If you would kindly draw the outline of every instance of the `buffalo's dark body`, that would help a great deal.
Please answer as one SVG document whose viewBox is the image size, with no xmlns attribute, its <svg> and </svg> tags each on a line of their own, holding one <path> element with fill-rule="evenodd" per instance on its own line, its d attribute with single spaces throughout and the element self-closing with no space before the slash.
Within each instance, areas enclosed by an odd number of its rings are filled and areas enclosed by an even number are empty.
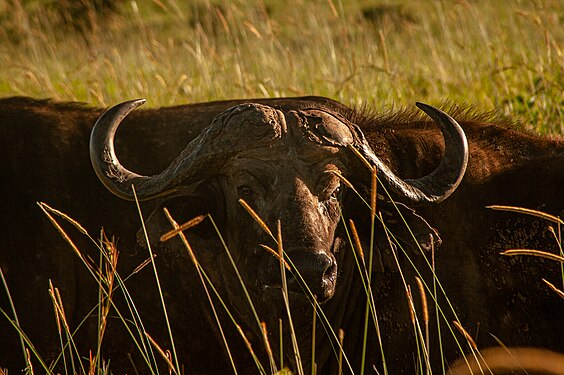
<svg viewBox="0 0 564 375">
<path fill-rule="evenodd" d="M 513 213 L 495 212 L 484 207 L 493 204 L 505 204 L 542 210 L 561 215 L 564 208 L 564 140 L 555 137 L 550 139 L 513 131 L 504 126 L 488 124 L 485 117 L 464 115 L 460 110 L 450 114 L 458 120 L 469 138 L 470 159 L 464 181 L 450 198 L 440 204 L 413 206 L 439 233 L 443 242 L 434 255 L 438 275 L 462 323 L 482 347 L 496 344 L 493 334 L 509 346 L 540 346 L 564 352 L 563 301 L 542 282 L 542 277 L 558 283 L 559 266 L 552 261 L 528 257 L 509 258 L 497 255 L 506 248 L 531 248 L 556 252 L 556 243 L 547 228 L 547 222 Z M 4 195 L 1 205 L 0 265 L 8 283 L 22 327 L 49 362 L 60 349 L 53 311 L 48 292 L 48 279 L 61 290 L 71 327 L 75 327 L 94 305 L 97 297 L 96 284 L 35 203 L 41 200 L 74 217 L 96 237 L 101 226 L 118 239 L 121 275 L 127 275 L 149 255 L 135 238 L 141 224 L 134 204 L 114 197 L 102 186 L 92 169 L 88 153 L 90 128 L 103 111 L 76 104 L 61 104 L 22 98 L 0 99 L 0 154 L 3 164 L 1 178 Z M 135 111 L 127 117 L 117 137 L 116 147 L 123 165 L 150 175 L 161 170 L 222 111 L 239 103 L 252 102 L 282 108 L 325 107 L 360 125 L 373 149 L 400 177 L 415 178 L 431 172 L 442 156 L 442 138 L 434 126 L 409 112 L 379 117 L 361 115 L 341 104 L 325 98 L 239 100 Z M 222 373 L 231 369 L 201 285 L 186 253 L 163 249 L 156 258 L 167 302 L 180 363 L 185 364 L 188 373 Z M 377 249 L 381 262 L 375 262 L 374 289 L 387 366 L 391 373 L 413 372 L 416 347 L 404 287 L 381 227 L 377 227 Z M 365 297 L 349 246 L 338 254 L 339 272 L 334 296 L 323 305 L 335 329 L 345 330 L 345 350 L 356 373 L 360 366 Z M 127 282 L 142 313 L 148 332 L 167 348 L 167 335 L 152 272 L 148 266 Z M 116 319 L 112 319 L 105 341 L 107 355 L 118 372 L 131 367 L 126 354 L 137 352 Z M 224 253 L 197 247 L 216 242 L 209 222 L 196 229 L 196 252 L 204 266 L 211 273 L 228 270 Z M 0 319 L 0 365 L 14 371 L 23 366 L 19 339 L 6 319 Z M 370 241 L 367 226 L 368 211 L 348 191 L 343 199 L 343 216 L 356 220 L 366 252 Z M 237 367 L 244 373 L 252 373 L 255 368 L 240 337 L 220 310 Z M 173 212 L 180 221 L 222 206 L 216 195 L 187 202 L 169 201 L 167 205 L 178 203 L 184 208 Z M 320 373 L 336 372 L 336 359 L 327 340 L 319 335 L 316 357 Z M 247 310 L 237 305 L 236 314 L 259 356 L 265 355 Z M 90 318 L 79 332 L 77 341 L 83 353 L 94 346 L 97 318 Z M 303 338 L 302 356 L 307 364 L 311 339 L 306 309 L 300 311 L 304 325 L 297 324 L 298 336 Z M 426 281 L 432 280 L 421 252 L 406 242 L 406 250 Z M 367 368 L 382 366 L 375 335 L 370 333 Z M 460 354 L 443 325 L 443 345 L 449 362 Z M 415 289 L 414 271 L 400 251 L 400 262 L 407 282 Z M 79 247 L 96 259 L 92 245 L 69 227 Z M 220 285 L 220 292 L 238 294 L 243 295 L 236 285 Z M 4 292 L 0 294 L 1 309 L 12 315 Z M 430 304 L 432 337 L 436 337 L 434 305 Z M 269 323 L 271 341 L 277 342 L 278 327 Z M 160 202 L 142 204 L 147 217 Z M 215 213 L 221 228 L 235 224 L 223 222 L 221 213 Z M 449 321 L 454 319 L 443 299 L 441 304 Z M 368 174 L 354 179 L 356 184 L 366 184 Z M 436 339 L 431 340 L 431 352 L 439 350 Z M 381 209 L 394 215 L 384 202 Z M 287 352 L 292 353 L 286 338 Z"/>
</svg>

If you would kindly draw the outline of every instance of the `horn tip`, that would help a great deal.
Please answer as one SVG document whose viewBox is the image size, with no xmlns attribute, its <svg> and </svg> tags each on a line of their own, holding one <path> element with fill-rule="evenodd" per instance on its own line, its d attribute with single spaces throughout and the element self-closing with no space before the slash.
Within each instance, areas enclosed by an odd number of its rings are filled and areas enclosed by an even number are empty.
<svg viewBox="0 0 564 375">
<path fill-rule="evenodd" d="M 437 110 L 436 108 L 431 106 L 431 105 L 424 103 L 420 102 L 416 102 L 415 105 L 420 109 L 426 112 L 430 110 Z"/>
<path fill-rule="evenodd" d="M 135 108 L 136 108 L 146 103 L 146 99 L 144 98 L 140 98 L 132 100 L 131 99 L 130 104 Z"/>
</svg>

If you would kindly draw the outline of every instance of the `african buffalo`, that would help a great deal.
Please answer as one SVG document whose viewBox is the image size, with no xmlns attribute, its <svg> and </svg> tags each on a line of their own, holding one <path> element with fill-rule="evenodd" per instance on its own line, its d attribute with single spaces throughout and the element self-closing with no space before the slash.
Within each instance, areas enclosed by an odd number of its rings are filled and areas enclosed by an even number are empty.
<svg viewBox="0 0 564 375">
<path fill-rule="evenodd" d="M 430 364 L 436 371 L 468 350 L 467 342 L 451 323 L 456 317 L 481 347 L 496 345 L 498 340 L 509 346 L 537 346 L 564 352 L 563 301 L 541 281 L 559 282 L 559 264 L 540 258 L 499 256 L 507 248 L 531 248 L 557 252 L 558 245 L 546 222 L 539 218 L 488 209 L 487 205 L 500 204 L 539 209 L 559 216 L 564 208 L 564 139 L 544 138 L 511 130 L 505 123 L 453 107 L 446 113 L 419 103 L 434 122 L 411 110 L 378 115 L 366 110 L 357 110 L 323 97 L 226 101 L 134 111 L 143 101 L 125 102 L 105 111 L 80 105 L 18 98 L 0 100 L 0 132 L 3 188 L 0 263 L 22 328 L 47 364 L 57 358 L 61 345 L 48 289 L 50 280 L 59 289 L 70 327 L 80 327 L 75 337 L 77 351 L 86 357 L 96 350 L 98 288 L 95 280 L 34 202 L 42 201 L 74 217 L 97 239 L 101 227 L 116 240 L 119 254 L 118 271 L 124 277 L 130 275 L 125 284 L 148 332 L 162 348 L 172 350 L 152 267 L 138 268 L 153 251 L 179 362 L 188 373 L 226 373 L 232 369 L 222 335 L 226 336 L 234 365 L 241 374 L 259 372 L 240 331 L 245 335 L 263 368 L 270 370 L 263 334 L 229 257 L 230 253 L 245 284 L 259 319 L 265 323 L 275 363 L 298 369 L 282 289 L 280 261 L 261 245 L 276 249 L 276 242 L 239 202 L 242 198 L 281 240 L 288 261 L 287 286 L 292 321 L 303 367 L 309 370 L 314 357 L 318 373 L 338 373 L 339 362 L 338 329 L 344 331 L 342 368 L 345 373 L 386 369 L 391 373 L 413 373 L 418 366 L 426 366 L 420 337 L 412 323 L 405 285 L 415 286 L 415 275 L 427 282 Z M 150 370 L 117 314 L 111 312 L 102 352 L 115 373 Z M 192 258 L 179 237 L 160 242 L 159 238 L 173 228 L 162 210 L 165 206 L 180 225 L 201 214 L 211 214 L 200 225 L 185 231 L 195 255 L 237 323 L 240 332 L 212 292 L 216 312 L 211 309 Z M 7 293 L 0 293 L 0 306 L 7 316 L 0 324 L 0 365 L 15 372 L 25 366 Z M 370 292 L 378 319 L 369 318 L 366 351 L 363 346 L 367 297 L 363 264 L 372 270 Z M 64 226 L 78 247 L 93 259 L 99 259 L 97 248 L 69 225 Z M 145 241 L 131 186 L 141 203 L 150 242 Z M 314 355 L 312 351 L 313 297 L 319 303 Z M 378 174 L 377 202 L 371 210 L 372 168 Z M 113 293 L 118 311 L 129 312 L 120 288 Z M 355 245 L 348 219 L 354 220 L 364 258 Z M 430 294 L 437 288 L 439 320 Z M 431 267 L 435 267 L 441 285 L 433 282 Z M 279 355 L 281 324 L 284 356 Z M 440 346 L 436 320 L 442 321 Z M 372 213 L 376 222 L 371 239 Z M 227 253 L 217 232 L 226 240 Z M 166 366 L 156 354 L 157 366 Z M 421 320 L 421 307 L 414 305 Z"/>
</svg>

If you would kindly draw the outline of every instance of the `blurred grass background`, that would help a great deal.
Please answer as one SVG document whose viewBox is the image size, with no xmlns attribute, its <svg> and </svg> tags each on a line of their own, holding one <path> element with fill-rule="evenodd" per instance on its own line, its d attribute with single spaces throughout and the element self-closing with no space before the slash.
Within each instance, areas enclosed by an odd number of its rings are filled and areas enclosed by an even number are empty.
<svg viewBox="0 0 564 375">
<path fill-rule="evenodd" d="M 191 0 L 74 0 L 0 0 L 0 97 L 19 95 L 86 102 L 98 106 L 108 106 L 127 99 L 145 97 L 151 107 L 222 99 L 307 95 L 323 95 L 351 104 L 368 104 L 373 107 L 410 106 L 416 101 L 439 103 L 447 99 L 486 110 L 495 109 L 523 123 L 526 128 L 542 133 L 564 133 L 564 2 L 560 0 L 419 0 L 286 0 Z"/>
</svg>

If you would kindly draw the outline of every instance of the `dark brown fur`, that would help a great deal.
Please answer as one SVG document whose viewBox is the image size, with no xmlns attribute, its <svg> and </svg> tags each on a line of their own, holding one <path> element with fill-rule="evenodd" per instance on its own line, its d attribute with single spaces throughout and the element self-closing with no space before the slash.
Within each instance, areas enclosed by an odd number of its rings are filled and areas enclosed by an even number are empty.
<svg viewBox="0 0 564 375">
<path fill-rule="evenodd" d="M 496 345 L 493 335 L 509 346 L 538 346 L 564 352 L 563 301 L 543 284 L 542 277 L 560 286 L 559 264 L 536 258 L 499 256 L 499 252 L 507 248 L 524 247 L 558 251 L 545 222 L 517 214 L 491 211 L 485 205 L 505 204 L 537 209 L 561 215 L 564 209 L 564 140 L 558 137 L 546 138 L 511 130 L 509 121 L 497 121 L 491 116 L 452 107 L 446 110 L 462 125 L 469 139 L 470 159 L 466 176 L 457 191 L 442 204 L 414 207 L 439 233 L 444 244 L 435 251 L 437 273 L 462 323 L 481 347 Z M 79 220 L 96 239 L 102 226 L 119 241 L 121 276 L 126 276 L 149 255 L 145 248 L 138 245 L 136 235 L 141 225 L 134 205 L 114 197 L 101 185 L 91 167 L 88 154 L 89 130 L 104 110 L 73 103 L 62 103 L 24 98 L 0 99 L 0 158 L 3 164 L 0 180 L 4 194 L 1 205 L 0 260 L 22 327 L 48 362 L 60 351 L 52 307 L 47 291 L 49 278 L 61 290 L 71 327 L 75 327 L 95 304 L 97 289 L 89 274 L 34 203 L 41 200 Z M 332 110 L 360 126 L 378 156 L 403 178 L 415 178 L 429 173 L 442 157 L 442 137 L 432 122 L 414 110 L 392 112 L 382 115 L 366 110 L 355 110 L 328 98 L 297 98 L 238 100 L 134 111 L 119 129 L 116 144 L 119 159 L 130 169 L 149 175 L 160 171 L 223 110 L 244 102 L 256 102 L 284 109 L 321 108 Z M 213 317 L 194 270 L 186 254 L 166 246 L 158 251 L 157 261 L 167 300 L 180 362 L 186 365 L 187 373 L 228 373 L 230 366 Z M 377 227 L 374 292 L 389 373 L 413 373 L 416 348 L 403 284 L 381 227 Z M 335 296 L 323 305 L 335 330 L 342 327 L 345 332 L 345 349 L 354 371 L 359 372 L 365 301 L 364 292 L 347 243 L 337 256 L 340 266 Z M 127 282 L 147 323 L 146 330 L 168 349 L 168 340 L 151 270 L 147 267 Z M 398 252 L 405 278 L 415 291 L 414 271 L 407 259 L 408 254 L 427 282 L 433 281 L 425 261 L 431 254 L 420 254 L 391 205 L 383 200 L 378 203 L 394 234 L 402 239 L 406 254 Z M 118 319 L 111 319 L 104 347 L 116 372 L 132 371 L 126 353 L 137 353 Z M 226 270 L 209 221 L 189 233 L 202 248 L 195 247 L 201 260 L 210 273 Z M 164 202 L 179 221 L 222 208 L 217 191 L 205 191 L 199 200 L 182 201 L 180 197 Z M 0 366 L 15 372 L 23 367 L 20 345 L 13 329 L 4 318 L 0 319 Z M 344 216 L 356 221 L 366 252 L 369 244 L 368 212 L 349 190 L 343 198 Z M 256 372 L 244 344 L 226 316 L 220 311 L 238 368 L 243 374 Z M 319 373 L 336 373 L 336 358 L 320 325 L 316 359 Z M 232 306 L 265 366 L 261 341 L 246 310 L 240 306 Z M 297 315 L 298 337 L 303 338 L 301 355 L 307 365 L 311 343 L 308 310 L 300 310 L 303 316 Z M 96 318 L 89 318 L 76 339 L 84 355 L 95 346 Z M 380 351 L 371 325 L 367 367 L 382 370 Z M 461 355 L 443 323 L 443 344 L 448 362 Z M 431 302 L 431 347 L 435 372 L 440 368 L 433 306 Z M 97 260 L 96 248 L 69 227 L 78 246 Z M 350 177 L 361 191 L 369 191 L 369 174 Z M 149 202 L 142 206 L 146 218 L 162 202 Z M 5 293 L 0 292 L 0 307 L 11 317 Z M 241 293 L 237 286 L 221 285 L 222 292 Z M 277 326 L 269 325 L 272 344 L 278 340 Z M 454 318 L 443 298 L 439 298 L 450 323 Z M 460 334 L 456 334 L 464 349 L 468 348 Z M 218 213 L 220 227 L 228 226 Z M 344 237 L 343 224 L 336 231 Z M 140 371 L 145 371 L 141 362 L 137 362 Z"/>
</svg>

